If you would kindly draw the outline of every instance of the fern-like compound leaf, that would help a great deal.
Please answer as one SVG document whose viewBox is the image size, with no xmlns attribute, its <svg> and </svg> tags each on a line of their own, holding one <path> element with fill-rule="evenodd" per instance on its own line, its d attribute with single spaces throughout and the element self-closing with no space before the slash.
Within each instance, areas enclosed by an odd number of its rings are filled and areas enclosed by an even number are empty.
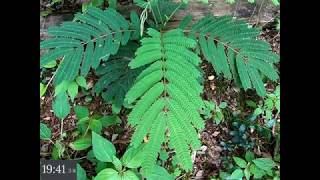
<svg viewBox="0 0 320 180">
<path fill-rule="evenodd" d="M 132 86 L 135 79 L 140 72 L 141 72 L 142 68 L 132 69 L 128 68 L 128 63 L 132 60 L 134 56 L 134 52 L 135 52 L 139 44 L 133 42 L 129 42 L 126 46 L 121 47 L 116 55 L 110 56 L 109 60 L 98 67 L 95 73 L 100 77 L 98 81 L 94 87 L 94 92 L 98 94 L 102 94 L 103 99 L 108 103 L 112 103 L 112 109 L 114 113 L 119 113 L 123 104 L 124 97 L 127 92 Z"/>
<path fill-rule="evenodd" d="M 218 75 L 222 74 L 226 79 L 234 79 L 237 85 L 241 85 L 242 88 L 247 89 L 254 88 L 261 97 L 266 95 L 266 91 L 263 85 L 262 75 L 264 75 L 271 80 L 275 81 L 279 78 L 278 73 L 273 64 L 279 62 L 279 56 L 271 52 L 270 45 L 266 42 L 261 40 L 257 40 L 257 36 L 261 33 L 258 29 L 248 27 L 247 23 L 241 20 L 234 20 L 229 16 L 215 17 L 211 15 L 208 15 L 192 25 L 189 36 L 194 39 L 198 38 L 201 51 L 207 61 L 208 61 L 212 64 L 215 71 Z"/>
<path fill-rule="evenodd" d="M 40 48 L 48 50 L 48 52 L 40 58 L 40 66 L 42 67 L 51 61 L 56 60 L 61 57 L 62 59 L 53 81 L 55 86 L 65 80 L 70 81 L 74 80 L 77 75 L 86 76 L 91 68 L 96 69 L 100 64 L 101 60 L 107 61 L 111 54 L 112 55 L 116 54 L 121 44 L 122 45 L 126 45 L 129 40 L 131 35 L 135 30 L 130 29 L 130 24 L 124 17 L 111 8 L 104 10 L 90 6 L 85 13 L 79 14 L 81 13 L 76 14 L 74 20 L 71 22 L 65 22 L 58 26 L 49 28 L 48 31 L 52 38 L 45 40 L 40 43 Z M 138 20 L 133 17 L 134 22 L 131 26 L 131 28 L 137 27 Z"/>
<path fill-rule="evenodd" d="M 142 163 L 142 168 L 145 174 L 150 173 L 155 164 L 161 145 L 165 140 L 164 136 L 170 136 L 169 140 L 175 150 L 183 168 L 188 171 L 192 169 L 191 150 L 199 148 L 201 144 L 198 137 L 198 131 L 204 128 L 204 123 L 199 113 L 204 106 L 203 101 L 200 96 L 203 90 L 200 79 L 202 72 L 198 66 L 202 60 L 190 49 L 197 45 L 196 41 L 186 37 L 181 29 L 176 29 L 163 33 L 150 28 L 147 32 L 149 36 L 141 40 L 142 45 L 136 52 L 136 57 L 128 64 L 132 69 L 148 66 L 139 75 L 126 95 L 125 100 L 128 104 L 133 104 L 134 106 L 128 117 L 128 122 L 136 128 L 131 140 L 131 145 L 137 147 L 142 143 L 146 144 L 145 158 Z M 146 136 L 148 140 L 145 142 Z"/>
</svg>

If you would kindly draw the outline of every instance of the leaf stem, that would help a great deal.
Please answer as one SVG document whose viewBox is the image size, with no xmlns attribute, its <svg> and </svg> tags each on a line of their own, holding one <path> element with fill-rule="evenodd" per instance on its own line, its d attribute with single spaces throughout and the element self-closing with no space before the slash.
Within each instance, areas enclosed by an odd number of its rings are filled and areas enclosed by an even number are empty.
<svg viewBox="0 0 320 180">
<path fill-rule="evenodd" d="M 170 15 L 167 19 L 165 23 L 164 24 L 164 28 L 168 22 L 176 12 L 182 5 L 183 3 L 182 1 L 177 7 Z"/>
</svg>

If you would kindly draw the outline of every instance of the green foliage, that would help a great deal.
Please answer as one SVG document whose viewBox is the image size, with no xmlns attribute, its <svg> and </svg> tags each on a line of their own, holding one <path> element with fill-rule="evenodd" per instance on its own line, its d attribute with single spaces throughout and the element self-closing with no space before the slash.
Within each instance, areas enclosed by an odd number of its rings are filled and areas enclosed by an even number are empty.
<svg viewBox="0 0 320 180">
<path fill-rule="evenodd" d="M 54 160 L 57 160 L 61 158 L 63 155 L 65 151 L 65 147 L 64 144 L 62 144 L 59 140 L 55 142 L 52 152 L 52 157 L 50 157 Z"/>
<path fill-rule="evenodd" d="M 161 150 L 159 154 L 159 156 L 160 160 L 165 161 L 167 160 L 169 156 L 168 154 L 169 153 L 163 150 Z"/>
<path fill-rule="evenodd" d="M 265 171 L 268 171 L 272 169 L 275 165 L 274 161 L 272 159 L 268 158 L 258 158 L 251 161 L 259 168 Z"/>
<path fill-rule="evenodd" d="M 84 136 L 86 137 L 82 137 L 71 143 L 70 144 L 69 146 L 74 150 L 78 151 L 87 149 L 88 148 L 92 145 L 92 141 L 90 136 Z"/>
<path fill-rule="evenodd" d="M 141 164 L 144 157 L 143 149 L 147 146 L 141 145 L 137 148 L 129 147 L 120 160 L 116 156 L 116 151 L 114 146 L 108 140 L 97 134 L 93 132 L 92 141 L 93 151 L 89 151 L 86 158 L 92 162 L 97 163 L 97 167 L 96 170 L 97 174 L 94 180 L 110 180 L 119 179 L 138 180 L 140 179 L 135 169 L 139 168 Z M 171 180 L 173 176 L 168 173 L 165 169 L 161 167 L 155 166 L 152 170 L 149 175 L 148 180 L 154 178 L 156 179 L 162 177 L 170 177 Z M 110 162 L 114 165 L 112 167 L 108 166 L 105 162 Z"/>
<path fill-rule="evenodd" d="M 185 29 L 187 26 L 188 28 L 188 26 L 192 20 L 193 17 L 190 15 L 188 15 L 184 17 L 179 24 L 179 28 L 181 29 Z"/>
<path fill-rule="evenodd" d="M 40 62 L 41 67 L 56 58 L 63 57 L 56 72 L 54 80 L 54 84 L 57 85 L 64 81 L 72 81 L 76 78 L 80 70 L 80 74 L 85 77 L 91 68 L 95 69 L 98 67 L 101 60 L 108 60 L 110 55 L 116 54 L 120 45 L 125 45 L 128 41 L 133 30 L 129 30 L 129 23 L 124 18 L 124 17 L 111 8 L 105 10 L 101 10 L 97 8 L 91 7 L 83 14 L 78 13 L 72 22 L 64 22 L 61 26 L 55 27 L 50 27 L 47 32 L 54 37 L 43 41 L 39 44 L 41 49 L 50 49 L 49 53 L 42 56 Z"/>
<path fill-rule="evenodd" d="M 53 61 L 52 61 L 43 66 L 44 68 L 48 68 L 47 69 L 56 67 L 57 64 L 55 60 Z"/>
<path fill-rule="evenodd" d="M 75 97 L 77 96 L 78 92 L 78 84 L 75 82 L 71 82 L 68 87 L 67 91 L 69 96 L 70 97 L 72 102 L 73 102 Z"/>
<path fill-rule="evenodd" d="M 79 132 L 83 135 L 83 137 L 87 135 L 89 131 L 93 131 L 98 134 L 101 134 L 103 127 L 107 127 L 113 125 L 115 125 L 121 123 L 121 121 L 118 116 L 113 115 L 111 116 L 100 116 L 94 115 L 90 116 L 89 111 L 86 107 L 82 106 L 75 106 L 74 109 L 76 116 L 78 120 L 77 124 Z"/>
<path fill-rule="evenodd" d="M 107 127 L 112 125 L 116 125 L 121 123 L 121 121 L 119 117 L 115 115 L 110 115 L 112 116 L 105 116 L 99 119 L 101 122 L 103 127 Z"/>
<path fill-rule="evenodd" d="M 247 152 L 246 155 L 246 160 L 243 159 L 239 157 L 233 157 L 234 161 L 238 167 L 237 167 L 227 179 L 241 179 L 246 176 L 246 179 L 250 179 L 251 175 L 255 178 L 260 178 L 264 176 L 272 176 L 276 173 L 273 170 L 276 164 L 275 163 L 272 159 L 268 158 L 258 158 L 254 159 L 254 154 L 251 152 Z"/>
<path fill-rule="evenodd" d="M 256 109 L 254 111 L 254 115 L 259 116 L 261 114 L 265 121 L 265 125 L 267 128 L 271 128 L 276 125 L 276 120 L 277 116 L 280 112 L 280 86 L 277 86 L 274 92 L 268 93 L 267 94 L 265 98 L 263 100 L 263 104 L 261 105 L 256 105 Z M 273 111 L 277 113 L 274 115 Z"/>
<path fill-rule="evenodd" d="M 92 140 L 93 152 L 95 156 L 99 161 L 106 162 L 112 162 L 113 156 L 117 155 L 116 154 L 116 150 L 113 144 L 109 141 L 104 138 L 98 134 L 94 132 L 92 132 Z"/>
<path fill-rule="evenodd" d="M 254 153 L 250 151 L 247 151 L 245 155 L 245 159 L 247 162 L 251 162 L 255 157 Z"/>
<path fill-rule="evenodd" d="M 242 178 L 244 174 L 242 170 L 241 169 L 238 169 L 234 170 L 228 179 L 242 179 Z"/>
<path fill-rule="evenodd" d="M 40 83 L 40 97 L 42 97 L 45 93 L 47 89 L 47 87 L 42 83 Z"/>
<path fill-rule="evenodd" d="M 200 62 L 200 58 L 188 49 L 196 46 L 196 42 L 184 36 L 182 30 L 178 29 L 172 30 L 163 34 L 153 29 L 148 29 L 148 37 L 141 39 L 142 45 L 136 52 L 137 57 L 128 64 L 132 68 L 138 68 L 147 65 L 149 65 L 137 78 L 133 86 L 126 95 L 125 101 L 129 104 L 136 102 L 136 104 L 128 117 L 128 123 L 137 127 L 131 139 L 131 145 L 138 147 L 147 134 L 149 138 L 144 151 L 145 157 L 142 163 L 143 170 L 147 174 L 151 171 L 155 163 L 162 144 L 165 139 L 165 131 L 167 127 L 170 134 L 170 142 L 176 151 L 176 154 L 185 170 L 191 170 L 192 166 L 190 151 L 188 146 L 189 144 L 194 148 L 198 148 L 200 145 L 196 130 L 204 128 L 204 123 L 198 111 L 205 106 L 202 101 L 200 95 L 202 91 L 202 87 L 197 79 L 200 77 L 201 73 L 197 67 Z M 182 61 L 186 64 L 183 68 L 179 67 Z M 188 74 L 188 78 L 186 78 L 185 74 Z"/>
<path fill-rule="evenodd" d="M 139 180 L 138 176 L 133 172 L 129 170 L 122 173 L 119 173 L 119 172 L 115 170 L 110 168 L 107 168 L 99 172 L 99 174 L 93 179 L 96 180 Z"/>
<path fill-rule="evenodd" d="M 51 128 L 50 130 L 45 124 L 41 123 L 40 124 L 40 139 L 45 140 L 50 140 L 52 136 Z"/>
<path fill-rule="evenodd" d="M 116 156 L 113 156 L 112 162 L 114 166 L 117 171 L 122 171 L 123 168 L 122 163 Z"/>
<path fill-rule="evenodd" d="M 103 4 L 104 4 L 104 0 L 91 0 L 88 2 L 82 3 L 82 12 L 85 12 L 89 7 L 93 7 L 102 8 Z"/>
<path fill-rule="evenodd" d="M 77 165 L 77 180 L 87 180 L 87 178 L 85 170 L 78 164 Z"/>
<path fill-rule="evenodd" d="M 131 86 L 132 86 L 135 79 L 142 69 L 141 68 L 135 69 L 129 69 L 128 64 L 134 56 L 134 53 L 138 46 L 138 44 L 132 42 L 127 44 L 127 46 L 120 48 L 117 54 L 113 56 L 96 70 L 96 74 L 100 77 L 98 81 L 94 87 L 94 92 L 98 94 L 102 93 L 101 94 L 104 100 L 112 105 L 112 109 L 115 114 L 119 113 L 121 109 L 125 95 Z"/>
<path fill-rule="evenodd" d="M 276 21 L 277 22 L 276 27 L 277 30 L 280 31 L 280 18 L 277 18 Z"/>
<path fill-rule="evenodd" d="M 279 62 L 279 56 L 271 52 L 270 45 L 266 42 L 261 40 L 257 40 L 257 36 L 259 35 L 260 31 L 254 28 L 249 28 L 246 22 L 239 20 L 234 20 L 229 16 L 216 17 L 209 15 L 200 20 L 191 27 L 190 36 L 194 38 L 199 35 L 199 44 L 202 52 L 206 60 L 212 64 L 215 71 L 218 75 L 222 74 L 226 78 L 241 82 L 241 86 L 246 90 L 252 88 L 256 90 L 259 96 L 265 96 L 266 92 L 261 74 L 273 81 L 276 81 L 279 77 L 277 71 L 273 64 Z"/>
<path fill-rule="evenodd" d="M 70 82 L 68 81 L 64 81 L 62 82 L 58 85 L 55 87 L 55 94 L 54 95 L 56 96 L 63 92 L 66 92 L 70 84 Z"/>
<path fill-rule="evenodd" d="M 134 3 L 138 6 L 144 9 L 144 10 L 141 14 L 142 19 L 141 20 L 141 26 L 143 26 L 145 21 L 148 23 L 149 27 L 159 29 L 164 29 L 169 20 L 170 20 L 177 11 L 184 9 L 186 9 L 188 5 L 188 0 L 175 1 L 169 0 L 154 0 L 150 1 L 146 0 L 134 0 Z M 146 19 L 143 17 L 149 17 L 149 16 L 153 18 L 151 19 Z M 202 2 L 207 3 L 209 2 L 206 0 L 201 0 Z"/>
<path fill-rule="evenodd" d="M 160 166 L 156 165 L 153 169 L 151 173 L 147 177 L 148 180 L 158 180 L 162 179 L 169 180 L 173 180 L 175 179 L 173 175 L 169 174 L 166 169 Z"/>
<path fill-rule="evenodd" d="M 140 167 L 143 159 L 144 158 L 143 154 L 143 150 L 145 146 L 143 145 L 141 145 L 137 148 L 131 147 L 127 149 L 127 150 L 123 156 L 122 156 L 121 160 L 124 166 L 125 166 L 129 168 L 136 168 Z"/>
<path fill-rule="evenodd" d="M 280 0 L 272 0 L 272 2 L 275 6 L 279 6 L 280 4 Z"/>
<path fill-rule="evenodd" d="M 205 107 L 201 113 L 203 114 L 205 119 L 209 119 L 213 118 L 216 124 L 220 124 L 224 119 L 224 116 L 222 110 L 227 107 L 227 103 L 225 102 L 221 102 L 219 106 L 215 104 L 217 104 L 218 103 L 211 101 L 204 101 L 205 105 Z"/>
<path fill-rule="evenodd" d="M 52 107 L 53 105 L 53 110 L 55 115 L 61 120 L 65 118 L 70 112 L 70 105 L 68 101 L 68 98 L 67 93 L 63 92 L 62 92 L 57 95 L 55 100 L 54 101 Z"/>
<path fill-rule="evenodd" d="M 238 157 L 233 157 L 234 160 L 237 165 L 241 168 L 245 168 L 247 165 L 246 161 Z"/>
<path fill-rule="evenodd" d="M 82 12 L 84 12 L 90 7 L 104 8 L 103 7 L 103 6 L 105 2 L 105 0 L 91 0 L 88 2 L 82 3 Z M 117 0 L 108 0 L 108 4 L 109 6 L 107 7 L 115 9 L 117 8 Z"/>
<path fill-rule="evenodd" d="M 76 79 L 76 83 L 81 87 L 85 88 L 86 90 L 88 87 L 86 81 L 86 79 L 82 76 L 78 76 Z"/>
<path fill-rule="evenodd" d="M 79 120 L 89 116 L 89 111 L 86 107 L 82 106 L 75 106 L 74 109 L 76 116 Z"/>
</svg>

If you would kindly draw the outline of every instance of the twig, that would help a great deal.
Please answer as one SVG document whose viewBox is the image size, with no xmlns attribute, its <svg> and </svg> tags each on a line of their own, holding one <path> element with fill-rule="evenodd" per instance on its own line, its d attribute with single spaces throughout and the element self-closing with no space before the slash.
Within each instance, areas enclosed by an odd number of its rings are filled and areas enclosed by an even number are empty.
<svg viewBox="0 0 320 180">
<path fill-rule="evenodd" d="M 63 139 L 62 135 L 63 133 L 63 124 L 64 120 L 63 122 L 64 119 L 61 120 L 60 131 L 60 139 Z"/>
<path fill-rule="evenodd" d="M 257 24 L 259 23 L 260 19 L 260 12 L 264 3 L 265 0 L 263 0 L 260 6 L 258 13 Z"/>
<path fill-rule="evenodd" d="M 87 157 L 88 156 L 83 156 L 85 157 L 75 158 L 72 160 L 77 160 L 86 159 Z"/>
<path fill-rule="evenodd" d="M 175 180 L 178 180 L 184 177 L 185 176 L 187 175 L 185 174 L 184 174 L 180 176 Z"/>
</svg>

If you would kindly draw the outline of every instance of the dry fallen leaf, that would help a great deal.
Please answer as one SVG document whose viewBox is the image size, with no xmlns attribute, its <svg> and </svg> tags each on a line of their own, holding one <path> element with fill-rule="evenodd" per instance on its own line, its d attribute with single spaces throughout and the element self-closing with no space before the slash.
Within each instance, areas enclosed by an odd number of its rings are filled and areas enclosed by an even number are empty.
<svg viewBox="0 0 320 180">
<path fill-rule="evenodd" d="M 42 119 L 45 120 L 47 121 L 51 119 L 50 117 L 46 117 Z"/>
<path fill-rule="evenodd" d="M 219 131 L 215 131 L 213 134 L 214 138 L 215 137 L 221 133 Z"/>
<path fill-rule="evenodd" d="M 203 177 L 203 170 L 199 170 L 196 174 L 197 179 L 198 178 Z"/>
<path fill-rule="evenodd" d="M 191 157 L 192 159 L 192 163 L 194 163 L 196 158 L 197 151 L 193 151 Z"/>
<path fill-rule="evenodd" d="M 111 139 L 112 143 L 118 136 L 118 134 L 113 134 Z"/>
</svg>

